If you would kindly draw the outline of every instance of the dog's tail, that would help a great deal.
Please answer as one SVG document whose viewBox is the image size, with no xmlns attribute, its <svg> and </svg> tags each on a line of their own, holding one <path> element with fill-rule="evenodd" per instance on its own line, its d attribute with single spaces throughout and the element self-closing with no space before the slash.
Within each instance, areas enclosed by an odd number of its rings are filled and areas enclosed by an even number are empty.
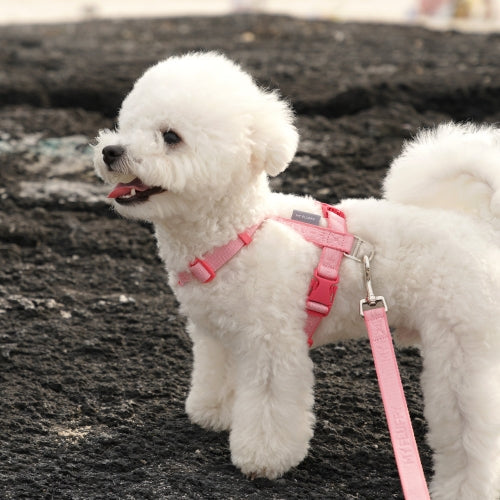
<svg viewBox="0 0 500 500">
<path fill-rule="evenodd" d="M 384 182 L 384 197 L 388 200 L 425 207 L 440 208 L 468 213 L 489 221 L 500 229 L 500 130 L 492 126 L 480 126 L 469 124 L 460 125 L 448 123 L 431 130 L 420 132 L 414 140 L 406 143 L 400 156 L 393 161 L 389 172 Z"/>
</svg>

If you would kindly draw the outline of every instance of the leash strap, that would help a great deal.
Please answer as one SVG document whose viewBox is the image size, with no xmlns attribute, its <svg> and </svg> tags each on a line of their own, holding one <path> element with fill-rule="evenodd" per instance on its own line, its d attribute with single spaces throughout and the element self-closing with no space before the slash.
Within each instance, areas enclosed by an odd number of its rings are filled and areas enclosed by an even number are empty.
<svg viewBox="0 0 500 500">
<path fill-rule="evenodd" d="M 367 290 L 367 298 L 360 303 L 360 312 L 364 319 L 368 333 L 381 394 L 397 466 L 405 500 L 430 500 L 429 494 L 418 451 L 398 367 L 386 313 L 387 307 L 383 297 L 374 297 L 371 285 L 369 258 L 363 260 L 365 267 L 365 282 Z M 383 307 L 377 306 L 378 302 L 382 302 Z"/>
</svg>

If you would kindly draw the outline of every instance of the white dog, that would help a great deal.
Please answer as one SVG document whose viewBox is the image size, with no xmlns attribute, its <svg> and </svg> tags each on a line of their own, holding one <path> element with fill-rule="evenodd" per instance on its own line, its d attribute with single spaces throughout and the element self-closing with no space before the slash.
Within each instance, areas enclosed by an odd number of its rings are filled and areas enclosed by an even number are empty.
<svg viewBox="0 0 500 500">
<path fill-rule="evenodd" d="M 289 219 L 295 209 L 321 219 L 322 207 L 314 199 L 271 193 L 267 178 L 282 173 L 295 154 L 298 138 L 290 108 L 276 93 L 260 90 L 246 73 L 221 55 L 210 53 L 169 58 L 146 71 L 123 102 L 117 131 L 101 130 L 95 149 L 95 167 L 104 181 L 117 185 L 110 194 L 117 212 L 127 217 L 154 222 L 160 253 L 168 271 L 169 281 L 187 318 L 194 347 L 194 369 L 186 409 L 191 420 L 208 429 L 229 430 L 232 461 L 247 476 L 277 478 L 305 458 L 313 431 L 313 369 L 304 325 L 308 319 L 305 307 L 312 275 L 322 250 L 273 216 Z M 375 252 L 372 263 L 373 284 L 389 305 L 389 319 L 404 341 L 415 341 L 421 345 L 424 366 L 422 380 L 430 444 L 434 451 L 435 476 L 431 486 L 433 499 L 466 500 L 498 499 L 500 472 L 500 326 L 499 318 L 500 274 L 498 236 L 500 135 L 494 129 L 447 126 L 419 138 L 395 161 L 385 187 L 386 199 L 347 200 L 338 207 L 345 213 L 348 231 L 370 243 Z M 367 335 L 359 315 L 359 300 L 365 296 L 361 263 L 345 257 L 340 268 L 340 283 L 331 313 L 325 317 L 313 336 L 314 346 Z M 209 268 L 198 268 L 211 282 L 183 279 L 192 263 L 253 227 L 254 237 L 214 275 Z"/>
</svg>

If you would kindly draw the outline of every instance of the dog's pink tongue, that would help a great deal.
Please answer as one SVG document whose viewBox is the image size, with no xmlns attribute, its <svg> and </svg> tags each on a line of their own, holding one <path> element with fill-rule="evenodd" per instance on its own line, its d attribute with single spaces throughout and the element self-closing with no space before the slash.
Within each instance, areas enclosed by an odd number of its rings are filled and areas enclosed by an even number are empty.
<svg viewBox="0 0 500 500">
<path fill-rule="evenodd" d="M 139 178 L 135 178 L 134 180 L 128 183 L 121 183 L 117 184 L 115 188 L 108 194 L 108 198 L 118 198 L 127 195 L 131 193 L 132 189 L 135 189 L 135 191 L 145 191 L 151 188 L 143 183 Z"/>
</svg>

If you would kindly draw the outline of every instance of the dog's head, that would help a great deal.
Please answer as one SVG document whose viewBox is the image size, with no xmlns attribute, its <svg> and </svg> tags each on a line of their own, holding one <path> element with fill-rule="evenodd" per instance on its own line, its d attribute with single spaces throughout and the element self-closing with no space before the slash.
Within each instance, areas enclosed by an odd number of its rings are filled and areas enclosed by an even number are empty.
<svg viewBox="0 0 500 500">
<path fill-rule="evenodd" d="M 148 69 L 125 99 L 120 110 L 117 131 L 101 130 L 94 148 L 94 162 L 97 173 L 105 182 L 116 185 L 109 195 L 118 211 L 125 216 L 149 220 L 163 218 L 189 208 L 195 203 L 210 204 L 247 185 L 261 175 L 276 175 L 285 169 L 293 157 L 297 146 L 298 135 L 293 123 L 293 115 L 287 103 L 279 99 L 276 92 L 270 92 L 259 89 L 250 76 L 238 66 L 221 55 L 214 53 L 195 53 L 184 56 L 169 58 Z"/>
</svg>

